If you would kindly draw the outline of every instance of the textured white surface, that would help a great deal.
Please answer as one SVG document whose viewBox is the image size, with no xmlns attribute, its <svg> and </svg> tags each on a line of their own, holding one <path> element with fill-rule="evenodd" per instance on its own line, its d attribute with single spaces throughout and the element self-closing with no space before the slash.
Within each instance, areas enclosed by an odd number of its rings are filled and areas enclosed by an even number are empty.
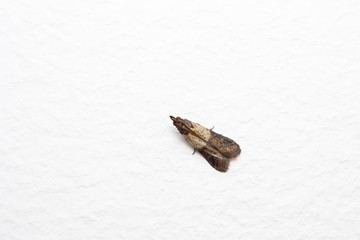
<svg viewBox="0 0 360 240">
<path fill-rule="evenodd" d="M 26 1 L 2 0 L 0 7 L 0 240 L 103 239 L 329 239 L 354 240 L 360 238 L 360 2 L 327 0 L 260 1 Z M 192 149 L 172 125 L 168 114 L 183 117 L 208 127 L 237 141 L 243 150 L 241 156 L 231 163 L 229 171 L 224 174 L 216 171 L 198 154 L 192 155 Z"/>
</svg>

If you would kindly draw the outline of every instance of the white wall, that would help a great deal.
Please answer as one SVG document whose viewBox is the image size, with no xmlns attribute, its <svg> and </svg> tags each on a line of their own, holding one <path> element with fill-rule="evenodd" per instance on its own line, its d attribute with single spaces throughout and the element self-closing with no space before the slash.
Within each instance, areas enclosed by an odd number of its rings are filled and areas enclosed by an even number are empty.
<svg viewBox="0 0 360 240">
<path fill-rule="evenodd" d="M 310 0 L 282 1 L 69 1 L 23 1 L 4 0 L 0 5 L 0 240 L 111 239 L 318 239 L 360 240 L 360 1 Z M 243 150 L 241 156 L 231 163 L 229 171 L 224 174 L 216 171 L 198 154 L 192 155 L 192 149 L 172 125 L 169 114 L 197 122 L 237 141 Z"/>
</svg>

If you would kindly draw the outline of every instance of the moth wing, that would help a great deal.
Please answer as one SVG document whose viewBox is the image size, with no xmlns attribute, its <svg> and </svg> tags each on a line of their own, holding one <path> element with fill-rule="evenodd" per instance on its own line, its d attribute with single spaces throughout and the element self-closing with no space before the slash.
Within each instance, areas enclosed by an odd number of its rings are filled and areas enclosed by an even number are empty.
<svg viewBox="0 0 360 240">
<path fill-rule="evenodd" d="M 223 155 L 226 157 L 231 158 L 235 157 L 240 154 L 241 150 L 239 146 L 236 142 L 231 139 L 221 135 L 212 131 L 211 132 L 211 136 L 209 140 L 209 143 L 215 148 Z"/>
<path fill-rule="evenodd" d="M 205 147 L 197 150 L 208 162 L 212 167 L 221 172 L 225 172 L 227 171 L 229 166 L 230 160 L 220 154 L 221 153 L 212 147 L 208 146 Z"/>
</svg>

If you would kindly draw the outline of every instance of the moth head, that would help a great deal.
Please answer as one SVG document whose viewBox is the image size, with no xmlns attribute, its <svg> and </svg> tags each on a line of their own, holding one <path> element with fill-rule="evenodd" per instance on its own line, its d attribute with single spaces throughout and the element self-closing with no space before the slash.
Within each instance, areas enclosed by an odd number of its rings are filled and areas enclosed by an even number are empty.
<svg viewBox="0 0 360 240">
<path fill-rule="evenodd" d="M 178 129 L 181 134 L 188 134 L 188 129 L 193 127 L 190 121 L 189 121 L 185 119 L 179 118 L 181 117 L 176 117 L 170 116 L 171 120 L 173 120 L 173 125 Z"/>
</svg>

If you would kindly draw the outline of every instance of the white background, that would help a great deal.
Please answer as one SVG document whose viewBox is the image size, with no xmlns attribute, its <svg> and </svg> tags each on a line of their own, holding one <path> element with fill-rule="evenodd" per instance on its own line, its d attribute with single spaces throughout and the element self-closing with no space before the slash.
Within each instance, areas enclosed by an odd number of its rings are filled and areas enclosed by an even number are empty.
<svg viewBox="0 0 360 240">
<path fill-rule="evenodd" d="M 5 0 L 0 5 L 0 240 L 103 239 L 283 239 L 352 240 L 360 238 L 360 2 L 327 0 L 264 1 L 47 1 Z M 197 122 L 235 140 L 242 147 L 242 155 L 232 162 L 227 173 L 216 172 L 199 154 L 192 155 L 192 148 L 171 124 L 170 114 Z"/>
</svg>

